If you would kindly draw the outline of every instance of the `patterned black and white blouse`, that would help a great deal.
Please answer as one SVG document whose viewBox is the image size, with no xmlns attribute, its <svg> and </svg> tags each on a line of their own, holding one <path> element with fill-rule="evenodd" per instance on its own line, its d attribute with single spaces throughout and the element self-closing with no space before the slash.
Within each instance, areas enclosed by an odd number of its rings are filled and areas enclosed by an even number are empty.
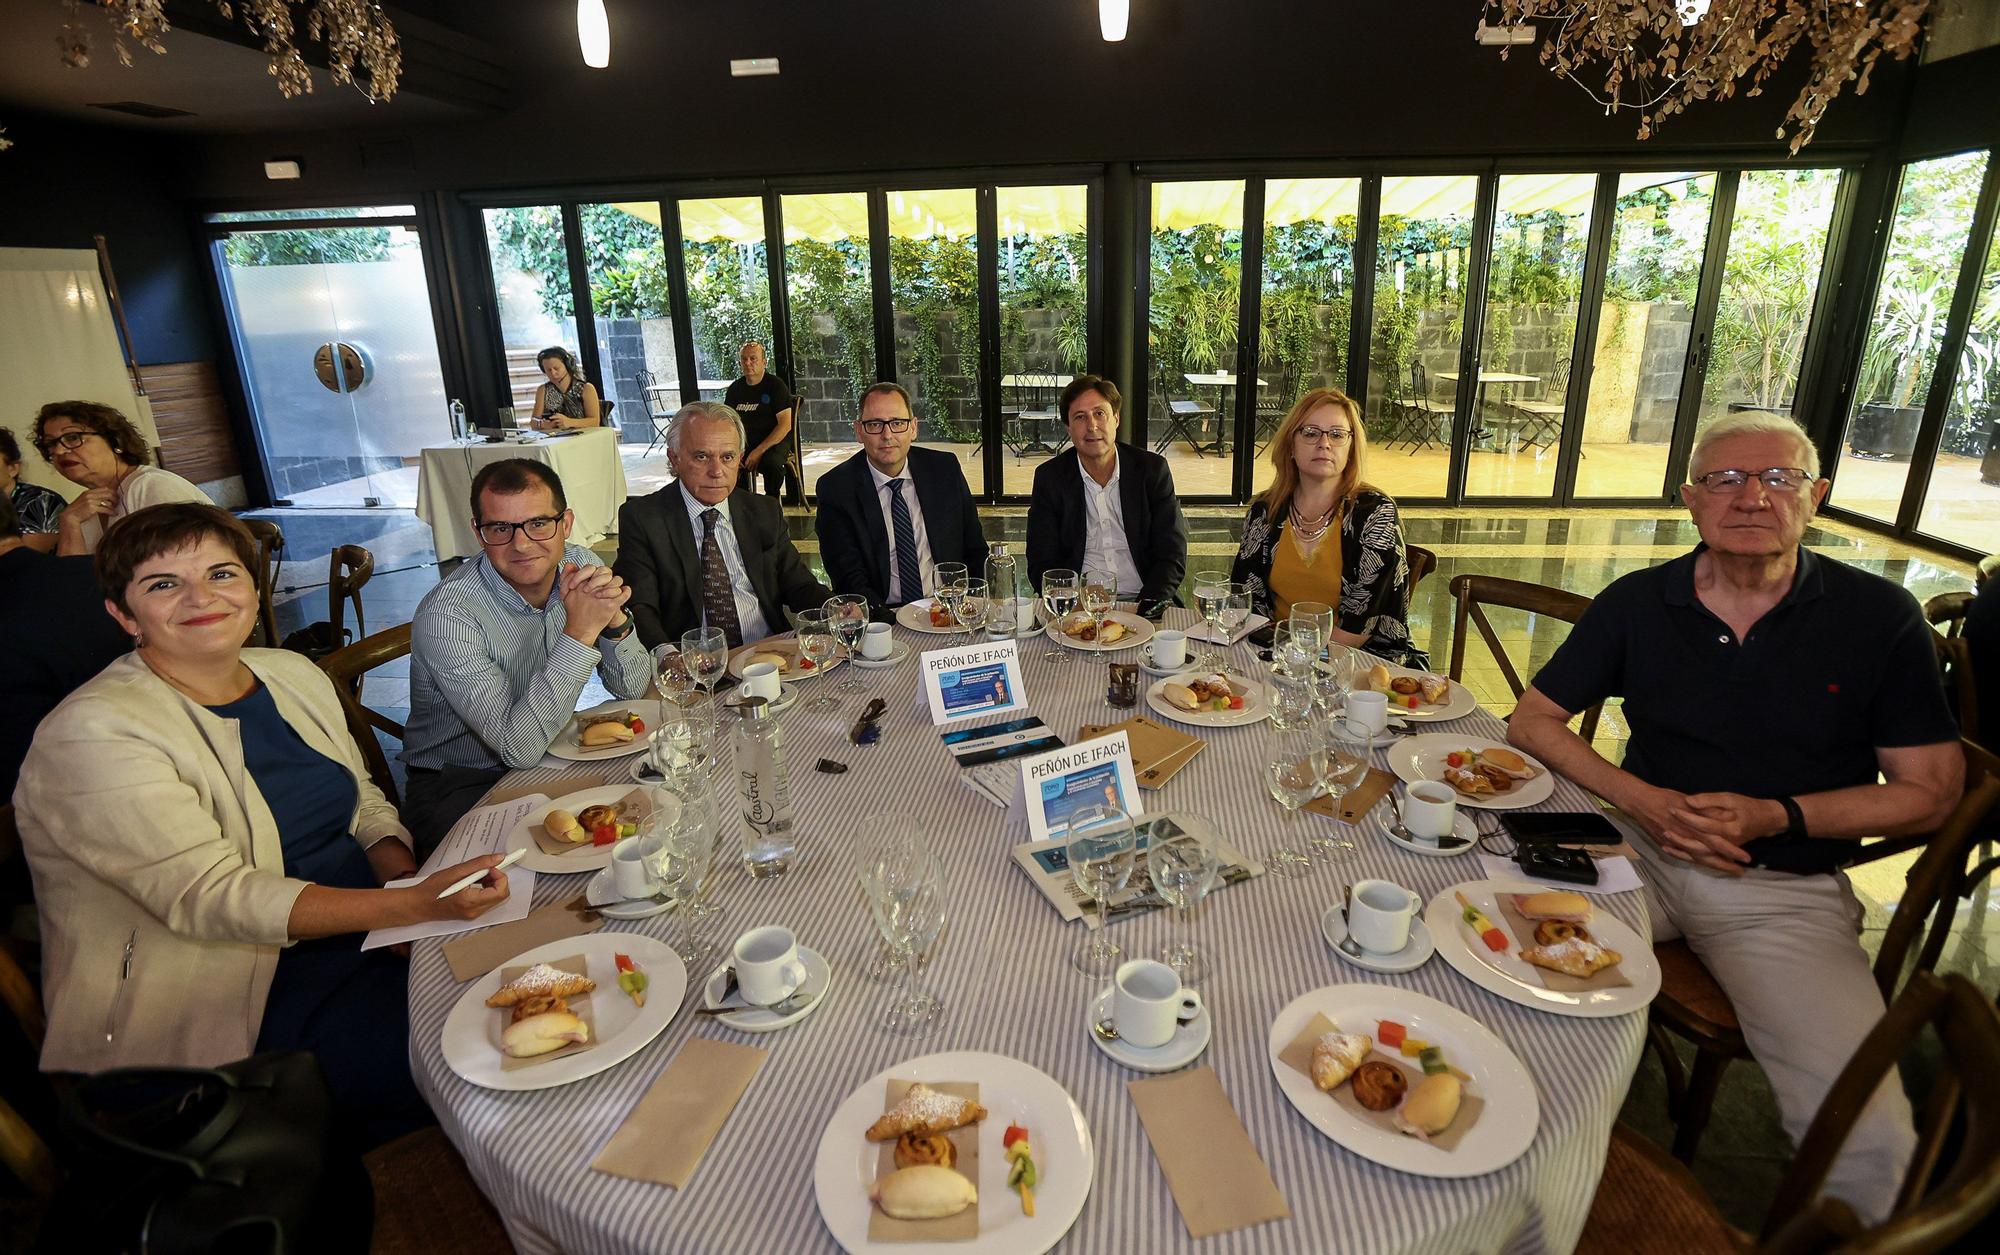
<svg viewBox="0 0 2000 1255">
<path fill-rule="evenodd" d="M 59 531 L 60 517 L 67 504 L 61 495 L 45 487 L 18 480 L 10 498 L 19 520 L 20 530 L 23 534 L 52 533 Z"/>
<path fill-rule="evenodd" d="M 1411 641 L 1408 627 L 1409 571 L 1396 503 L 1389 495 L 1365 486 L 1355 493 L 1341 513 L 1341 592 L 1336 614 L 1339 630 L 1366 636 L 1365 651 L 1399 665 L 1427 670 L 1429 657 Z M 1253 611 L 1266 616 L 1273 614 L 1273 599 L 1268 583 L 1275 552 L 1283 534 L 1283 515 L 1273 522 L 1266 504 L 1260 500 L 1251 506 L 1230 578 L 1250 585 Z"/>
<path fill-rule="evenodd" d="M 546 418 L 556 415 L 579 420 L 585 418 L 584 399 L 584 380 L 572 374 L 568 390 L 558 389 L 552 382 L 541 385 L 541 411 L 536 418 Z"/>
</svg>

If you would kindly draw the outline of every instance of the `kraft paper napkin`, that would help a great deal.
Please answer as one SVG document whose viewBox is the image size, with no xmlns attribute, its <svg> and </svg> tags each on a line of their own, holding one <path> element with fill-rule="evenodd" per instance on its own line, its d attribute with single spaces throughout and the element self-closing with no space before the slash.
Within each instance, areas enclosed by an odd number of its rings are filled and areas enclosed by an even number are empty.
<svg viewBox="0 0 2000 1255">
<path fill-rule="evenodd" d="M 877 1206 L 870 1206 L 869 1242 L 910 1242 L 965 1241 L 979 1236 L 979 1206 L 977 1202 L 951 1216 L 924 1220 L 895 1219 L 887 1215 Z M 953 1169 L 976 1184 L 979 1180 L 979 1124 L 971 1124 L 944 1134 L 956 1151 Z M 924 1083 L 935 1091 L 977 1102 L 980 1094 L 977 1083 L 932 1081 Z M 883 1111 L 893 1109 L 915 1082 L 891 1079 L 886 1086 Z M 895 1139 L 879 1144 L 877 1179 L 897 1170 L 894 1159 Z M 865 1127 L 854 1131 L 857 1138 L 865 1133 Z"/>
<path fill-rule="evenodd" d="M 1528 965 L 1533 975 L 1540 978 L 1546 988 L 1559 992 L 1581 992 L 1630 986 L 1630 980 L 1622 973 L 1620 964 L 1612 964 L 1584 979 L 1538 966 Z M 1515 902 L 1520 895 L 1502 892 L 1496 895 L 1497 904 L 1517 945 L 1517 950 L 1535 947 L 1535 923 L 1519 913 Z M 1491 954 L 1482 945 L 1474 948 L 1475 953 Z"/>
<path fill-rule="evenodd" d="M 705 1037 L 691 1038 L 641 1098 L 591 1165 L 595 1171 L 685 1189 L 708 1149 L 766 1058 L 767 1050 Z"/>
<path fill-rule="evenodd" d="M 1320 1037 L 1338 1027 L 1322 1013 L 1316 1014 L 1301 1032 L 1279 1055 L 1280 1061 L 1312 1080 L 1311 1060 L 1313 1049 Z M 1459 1111 L 1452 1123 L 1441 1132 L 1428 1138 L 1429 1144 L 1447 1152 L 1454 1150 L 1475 1124 L 1483 1108 L 1483 1099 L 1468 1092 L 1463 1094 Z M 1329 1099 L 1360 1120 L 1399 1136 L 1407 1136 L 1395 1124 L 1395 1108 L 1379 1112 L 1369 1110 L 1356 1099 L 1350 1084 L 1344 1082 L 1328 1095 Z M 1424 1078 L 1421 1068 L 1409 1066 L 1405 1060 L 1384 1050 L 1378 1044 L 1364 1062 L 1385 1061 L 1403 1074 L 1408 1087 L 1413 1088 Z M 1361 1031 L 1375 1027 L 1367 1024 Z"/>
<path fill-rule="evenodd" d="M 541 907 L 521 920 L 472 932 L 444 944 L 442 951 L 455 979 L 461 982 L 477 979 L 522 953 L 559 939 L 595 932 L 603 927 L 603 917 L 579 897 Z"/>
<path fill-rule="evenodd" d="M 647 788 L 636 787 L 612 805 L 620 822 L 643 826 L 654 808 Z M 549 834 L 545 824 L 537 823 L 530 828 L 531 835 L 543 853 L 559 858 L 601 849 L 588 836 L 581 842 L 565 842 L 557 840 Z"/>
<path fill-rule="evenodd" d="M 1314 798 L 1303 809 L 1316 814 L 1333 817 L 1350 824 L 1356 823 L 1387 795 L 1397 779 L 1390 773 L 1378 769 L 1370 768 L 1361 786 L 1342 797 L 1337 812 L 1333 800 L 1324 796 Z"/>
<path fill-rule="evenodd" d="M 1141 715 L 1113 725 L 1083 725 L 1079 731 L 1079 741 L 1094 740 L 1122 730 L 1127 733 L 1136 781 L 1142 788 L 1159 789 L 1207 746 L 1205 741 Z"/>
<path fill-rule="evenodd" d="M 1290 1217 L 1289 1209 L 1211 1068 L 1192 1068 L 1157 1078 L 1128 1082 L 1128 1089 L 1190 1236 L 1197 1239 Z"/>
</svg>

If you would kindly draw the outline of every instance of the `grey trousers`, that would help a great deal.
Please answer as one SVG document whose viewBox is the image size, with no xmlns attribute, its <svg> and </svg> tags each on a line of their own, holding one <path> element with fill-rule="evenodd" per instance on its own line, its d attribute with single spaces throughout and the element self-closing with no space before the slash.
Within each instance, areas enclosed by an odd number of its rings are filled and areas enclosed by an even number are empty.
<svg viewBox="0 0 2000 1255">
<path fill-rule="evenodd" d="M 479 802 L 481 797 L 508 773 L 505 768 L 483 769 L 458 766 L 447 766 L 437 770 L 408 768 L 401 817 L 414 838 L 416 857 L 420 865 L 433 853 L 454 824 Z"/>
</svg>

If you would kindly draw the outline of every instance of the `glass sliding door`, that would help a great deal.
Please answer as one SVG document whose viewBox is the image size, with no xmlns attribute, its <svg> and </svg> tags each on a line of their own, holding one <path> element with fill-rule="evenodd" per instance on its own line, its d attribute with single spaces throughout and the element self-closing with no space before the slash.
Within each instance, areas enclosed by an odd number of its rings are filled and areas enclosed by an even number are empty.
<svg viewBox="0 0 2000 1255">
<path fill-rule="evenodd" d="M 616 204 L 583 204 L 579 210 L 597 344 L 598 378 L 592 380 L 603 399 L 616 403 L 608 422 L 622 431 L 621 441 L 649 444 L 654 436 L 648 412 L 649 399 L 656 401 L 660 393 L 647 394 L 647 385 L 678 378 L 660 208 L 655 202 Z"/>
<path fill-rule="evenodd" d="M 891 191 L 886 194 L 897 379 L 911 394 L 919 441 L 958 455 L 972 492 L 983 493 L 985 478 L 981 451 L 984 426 L 980 387 L 981 356 L 979 335 L 977 193 L 970 189 Z"/>
<path fill-rule="evenodd" d="M 544 380 L 536 365 L 536 356 L 543 348 L 560 345 L 575 353 L 577 348 L 575 305 L 560 205 L 485 209 L 484 219 L 512 406 L 520 410 L 523 420 L 531 415 L 536 389 Z M 493 417 L 473 415 L 473 420 L 491 424 Z"/>
<path fill-rule="evenodd" d="M 1917 524 L 1918 531 L 1988 553 L 2000 548 L 2000 231 L 1994 231 L 1983 264 L 1980 288 L 1972 313 Z"/>
<path fill-rule="evenodd" d="M 764 203 L 758 196 L 688 199 L 678 202 L 684 267 L 695 355 L 696 391 L 700 399 L 720 400 L 729 383 L 740 374 L 739 353 L 745 342 L 756 341 L 766 349 L 767 358 L 773 354 L 770 280 L 768 268 Z M 680 379 L 675 376 L 671 405 L 679 405 Z"/>
<path fill-rule="evenodd" d="M 1479 189 L 1477 176 L 1386 176 L 1382 181 L 1365 421 L 1372 443 L 1366 472 L 1371 482 L 1398 497 L 1445 497 L 1448 487 L 1454 408 L 1465 305 L 1465 279 L 1471 249 Z"/>
<path fill-rule="evenodd" d="M 1662 496 L 1693 331 L 1695 305 L 1714 200 L 1714 173 L 1633 173 L 1620 176 L 1612 226 L 1611 252 L 1595 339 L 1593 364 L 1573 496 L 1580 498 L 1652 498 Z"/>
<path fill-rule="evenodd" d="M 788 304 L 794 390 L 799 402 L 793 418 L 801 442 L 805 491 L 811 493 L 819 475 L 858 450 L 853 431 L 859 391 L 877 379 L 866 192 L 785 195 L 781 203 L 784 238 L 783 262 Z"/>
<path fill-rule="evenodd" d="M 1060 389 L 1088 366 L 1088 188 L 1079 184 L 996 188 L 997 259 L 1000 324 L 1001 411 L 999 437 L 1004 444 L 1002 493 L 1013 498 L 1030 494 L 1034 469 L 1064 445 L 1064 425 L 1056 412 Z M 1115 381 L 1129 394 L 1132 380 Z"/>
<path fill-rule="evenodd" d="M 1346 390 L 1349 379 L 1349 338 L 1353 312 L 1354 248 L 1361 180 L 1351 179 L 1274 179 L 1266 181 L 1260 310 L 1260 376 L 1268 385 L 1259 389 L 1252 471 L 1252 491 L 1262 491 L 1274 476 L 1265 445 L 1294 401 L 1307 390 L 1327 386 Z"/>
<path fill-rule="evenodd" d="M 1241 385 L 1266 390 L 1272 381 L 1236 379 L 1241 284 L 1244 181 L 1158 182 L 1151 189 L 1148 333 L 1148 439 L 1170 461 L 1178 493 L 1185 496 L 1227 496 L 1232 493 L 1235 392 Z M 1127 423 L 1136 428 L 1137 415 L 1126 414 Z"/>
<path fill-rule="evenodd" d="M 1463 492 L 1465 496 L 1550 499 L 1557 489 L 1564 420 L 1596 176 L 1588 174 L 1502 175 L 1498 184 L 1477 386 Z"/>
<path fill-rule="evenodd" d="M 1906 165 L 1843 443 L 1837 458 L 1832 503 L 1883 522 L 1895 522 L 1904 494 L 1919 426 L 1969 239 L 1974 212 L 1989 153 L 1976 151 Z"/>
</svg>

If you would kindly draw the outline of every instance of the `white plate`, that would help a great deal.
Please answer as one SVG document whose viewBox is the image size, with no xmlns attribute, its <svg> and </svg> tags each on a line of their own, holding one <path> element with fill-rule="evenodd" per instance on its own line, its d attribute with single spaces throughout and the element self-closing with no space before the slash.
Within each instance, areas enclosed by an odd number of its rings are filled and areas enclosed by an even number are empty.
<svg viewBox="0 0 2000 1255">
<path fill-rule="evenodd" d="M 1115 988 L 1107 987 L 1088 1007 L 1084 1031 L 1101 1052 L 1119 1064 L 1140 1072 L 1161 1073 L 1177 1070 L 1190 1064 L 1207 1049 L 1212 1039 L 1213 1023 L 1205 1005 L 1191 1020 L 1177 1024 L 1173 1036 L 1161 1046 L 1150 1048 L 1137 1047 L 1122 1039 L 1107 1042 L 1092 1031 L 1095 1024 L 1112 1017 Z"/>
<path fill-rule="evenodd" d="M 605 932 L 557 940 L 518 955 L 471 983 L 449 1013 L 442 1030 L 441 1044 L 446 1064 L 461 1078 L 486 1088 L 517 1091 L 545 1089 L 579 1080 L 603 1071 L 630 1057 L 659 1035 L 679 1010 L 687 982 L 685 966 L 669 946 L 643 934 Z M 501 1036 L 507 1024 L 507 1011 L 483 1005 L 502 983 L 500 969 L 578 955 L 587 957 L 587 975 L 598 983 L 588 1001 L 598 1043 L 593 1049 L 511 1071 L 502 1069 Z M 617 984 L 615 953 L 626 953 L 649 978 L 645 1007 L 638 1007 Z"/>
<path fill-rule="evenodd" d="M 1062 1086 L 1032 1065 L 989 1052 L 957 1051 L 912 1058 L 876 1073 L 843 1100 L 826 1127 L 815 1154 L 814 1189 L 820 1215 L 832 1237 L 849 1253 L 874 1250 L 900 1255 L 1038 1255 L 1054 1246 L 1071 1227 L 1089 1194 L 1094 1176 L 1094 1146 L 1085 1116 Z M 865 1140 L 865 1130 L 882 1114 L 885 1089 L 890 1080 L 974 1082 L 989 1114 L 979 1125 L 979 1235 L 971 1241 L 872 1246 L 867 1238 L 871 1205 L 867 1194 L 876 1178 L 880 1144 Z M 1009 1123 L 1027 1128 L 1040 1180 L 1034 1217 L 1023 1216 L 1019 1196 L 1005 1185 L 1008 1165 L 1000 1142 Z"/>
<path fill-rule="evenodd" d="M 909 642 L 895 641 L 891 652 L 887 657 L 879 659 L 871 659 L 857 652 L 850 659 L 856 667 L 866 669 L 884 669 L 894 667 L 907 660 L 915 652 Z"/>
<path fill-rule="evenodd" d="M 809 670 L 800 670 L 801 657 L 795 636 L 787 634 L 767 638 L 741 647 L 731 653 L 726 672 L 740 682 L 744 669 L 755 655 L 763 653 L 777 654 L 786 658 L 789 664 L 780 671 L 781 683 L 811 680 L 839 666 L 844 660 L 844 651 L 837 650 L 833 657 Z"/>
<path fill-rule="evenodd" d="M 543 851 L 532 833 L 541 826 L 550 809 L 563 809 L 575 814 L 592 805 L 614 805 L 633 791 L 633 784 L 621 783 L 580 791 L 556 798 L 529 811 L 507 836 L 506 851 L 526 848 L 521 865 L 535 871 L 559 874 L 594 872 L 608 867 L 614 845 L 588 845 L 570 853 L 551 855 Z M 663 804 L 678 808 L 679 802 L 668 794 L 655 796 Z"/>
<path fill-rule="evenodd" d="M 1454 815 L 1453 834 L 1467 841 L 1464 845 L 1451 848 L 1441 848 L 1420 837 L 1413 841 L 1407 841 L 1395 835 L 1393 829 L 1384 829 L 1384 835 L 1393 844 L 1411 853 L 1432 858 L 1454 857 L 1468 853 L 1477 848 L 1478 830 L 1469 815 L 1461 812 Z"/>
<path fill-rule="evenodd" d="M 1213 672 L 1184 670 L 1171 677 L 1162 679 L 1149 686 L 1146 693 L 1147 703 L 1155 712 L 1172 721 L 1196 727 L 1238 727 L 1256 723 L 1268 719 L 1269 709 L 1264 686 L 1260 684 L 1251 686 L 1243 693 L 1244 705 L 1241 710 L 1211 711 L 1185 711 L 1164 698 L 1164 688 L 1169 683 L 1210 676 Z M 1241 677 L 1232 677 L 1232 691 L 1241 681 Z"/>
<path fill-rule="evenodd" d="M 934 598 L 919 598 L 900 607 L 896 613 L 896 622 L 901 626 L 910 630 L 928 634 L 949 635 L 970 635 L 969 630 L 963 626 L 939 627 L 933 625 L 930 618 L 930 608 L 934 602 Z"/>
<path fill-rule="evenodd" d="M 578 741 L 578 725 L 573 719 L 557 736 L 547 752 L 554 757 L 572 761 L 596 761 L 620 758 L 631 754 L 644 752 L 647 747 L 646 733 L 640 733 L 630 742 L 592 749 L 584 749 Z M 656 699 L 632 699 L 607 702 L 577 713 L 584 715 L 592 715 L 628 709 L 639 716 L 649 731 L 658 726 L 661 720 L 660 705 Z"/>
<path fill-rule="evenodd" d="M 1115 609 L 1104 616 L 1106 621 L 1117 621 L 1127 628 L 1125 636 L 1109 644 L 1079 641 L 1062 632 L 1053 622 L 1042 630 L 1048 638 L 1073 649 L 1088 652 L 1117 652 L 1137 647 L 1151 639 L 1155 633 L 1153 624 L 1137 614 Z"/>
<path fill-rule="evenodd" d="M 675 904 L 671 899 L 663 902 L 654 897 L 635 899 L 619 899 L 611 884 L 612 870 L 608 866 L 594 875 L 586 886 L 586 902 L 607 919 L 632 920 L 649 918 L 672 910 Z"/>
<path fill-rule="evenodd" d="M 1527 1069 L 1497 1036 L 1462 1012 L 1424 995 L 1380 983 L 1325 986 L 1302 995 L 1281 1010 L 1268 1031 L 1267 1056 L 1281 1090 L 1300 1114 L 1333 1141 L 1360 1156 L 1396 1170 L 1423 1176 L 1457 1178 L 1481 1175 L 1500 1169 L 1519 1157 L 1532 1142 L 1539 1123 L 1539 1101 Z M 1401 1022 L 1411 1035 L 1441 1047 L 1446 1061 L 1472 1079 L 1467 1089 L 1485 1102 L 1479 1120 L 1454 1150 L 1445 1151 L 1420 1139 L 1364 1122 L 1279 1058 L 1280 1053 L 1305 1027 L 1317 1012 L 1325 1015 L 1344 1031 L 1375 1035 L 1377 1020 Z"/>
<path fill-rule="evenodd" d="M 1436 950 L 1427 927 L 1421 918 L 1412 918 L 1409 938 L 1402 950 L 1381 956 L 1363 948 L 1361 958 L 1349 953 L 1339 946 L 1348 934 L 1340 907 L 1336 905 L 1328 908 L 1321 918 L 1320 929 L 1323 937 L 1343 961 L 1368 970 L 1388 974 L 1397 974 L 1414 970 L 1429 960 Z"/>
<path fill-rule="evenodd" d="M 1446 701 L 1438 705 L 1421 705 L 1414 709 L 1391 707 L 1392 713 L 1399 714 L 1411 720 L 1423 722 L 1438 722 L 1457 719 L 1477 711 L 1477 700 L 1467 687 L 1457 681 L 1446 678 L 1449 687 Z M 1415 678 L 1434 673 L 1383 663 L 1391 677 L 1404 676 Z"/>
<path fill-rule="evenodd" d="M 1436 895 L 1423 913 L 1441 954 L 1454 969 L 1478 986 L 1516 1003 L 1553 1014 L 1587 1018 L 1613 1017 L 1644 1009 L 1660 991 L 1660 972 L 1650 944 L 1610 913 L 1598 907 L 1586 927 L 1598 942 L 1622 955 L 1620 967 L 1629 986 L 1579 993 L 1553 991 L 1541 982 L 1538 969 L 1518 958 L 1519 943 L 1496 904 L 1499 893 L 1528 893 L 1545 891 L 1547 887 L 1527 882 L 1481 881 L 1464 882 Z M 1462 892 L 1517 944 L 1503 956 L 1488 949 L 1464 922 L 1454 892 Z"/>
<path fill-rule="evenodd" d="M 824 1001 L 831 988 L 833 973 L 824 955 L 801 943 L 798 947 L 799 956 L 808 971 L 803 987 L 810 1000 L 798 1010 L 782 1015 L 760 1008 L 746 1008 L 738 1012 L 702 1017 L 718 1024 L 745 1033 L 771 1032 L 788 1026 L 812 1014 Z M 726 963 L 715 969 L 704 983 L 702 1006 L 712 1008 L 721 1005 L 720 994 L 725 984 L 728 967 Z"/>
<path fill-rule="evenodd" d="M 1518 783 L 1506 793 L 1472 796 L 1454 790 L 1457 806 L 1487 809 L 1519 809 L 1547 800 L 1554 793 L 1554 776 L 1545 765 L 1523 752 L 1502 742 L 1439 732 L 1419 734 L 1402 739 L 1388 750 L 1387 764 L 1406 784 L 1440 780 L 1447 754 L 1463 750 L 1505 749 L 1517 754 L 1537 772 L 1533 779 Z"/>
</svg>

